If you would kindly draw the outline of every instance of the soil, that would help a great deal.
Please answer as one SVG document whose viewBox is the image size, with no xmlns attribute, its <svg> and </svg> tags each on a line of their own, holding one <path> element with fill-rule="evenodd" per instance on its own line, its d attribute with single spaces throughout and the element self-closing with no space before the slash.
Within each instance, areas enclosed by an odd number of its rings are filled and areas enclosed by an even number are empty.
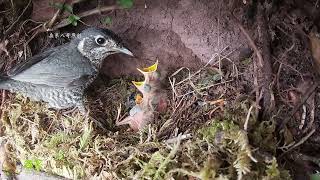
<svg viewBox="0 0 320 180">
<path fill-rule="evenodd" d="M 130 79 L 139 75 L 136 67 L 146 67 L 158 60 L 160 70 L 167 75 L 182 67 L 189 68 L 195 72 L 209 62 L 208 68 L 220 69 L 225 79 L 233 78 L 237 81 L 224 86 L 208 88 L 208 98 L 218 99 L 220 94 L 224 94 L 224 98 L 229 99 L 231 104 L 244 99 L 255 101 L 258 112 L 269 108 L 270 114 L 267 116 L 256 113 L 258 121 L 276 121 L 277 127 L 288 118 L 299 101 L 313 84 L 318 82 L 318 73 L 314 65 L 314 52 L 310 51 L 309 32 L 316 32 L 319 27 L 320 12 L 317 0 L 282 2 L 277 0 L 263 3 L 264 15 L 261 20 L 259 8 L 257 1 L 253 0 L 243 4 L 243 2 L 205 0 L 200 1 L 188 0 L 136 0 L 132 8 L 123 10 L 116 10 L 98 15 L 86 17 L 81 19 L 85 24 L 92 26 L 106 27 L 112 30 L 122 37 L 127 47 L 134 53 L 135 57 L 131 58 L 124 55 L 114 55 L 107 57 L 101 71 L 102 75 L 89 90 L 94 95 L 103 93 L 107 86 L 112 86 L 109 90 L 115 94 L 112 100 L 120 99 L 125 101 L 116 88 L 112 88 L 114 84 L 105 81 L 116 78 L 125 77 Z M 320 120 L 320 95 L 317 89 L 305 103 L 303 108 L 294 113 L 285 128 L 272 132 L 278 143 L 284 144 L 288 141 L 304 142 L 294 150 L 286 152 L 291 155 L 285 156 L 282 150 L 276 149 L 275 154 L 280 165 L 290 170 L 294 179 L 305 177 L 319 170 L 319 153 L 320 134 L 319 130 Z M 191 107 L 176 113 L 177 121 L 174 127 L 178 126 L 183 133 L 208 122 L 208 116 L 195 116 L 200 119 L 195 123 L 191 116 L 183 117 L 183 114 L 195 108 Z M 45 38 L 49 34 L 44 33 L 32 41 L 28 56 L 42 51 L 44 47 L 64 43 L 65 40 L 54 40 Z M 93 106 L 101 106 L 96 118 L 100 121 L 105 118 L 104 109 L 114 109 L 109 113 L 115 116 L 117 112 L 115 103 L 109 103 L 108 96 L 92 98 Z M 32 15 L 32 19 L 42 21 L 50 19 L 55 11 L 48 7 L 46 1 L 34 5 L 35 10 Z M 254 42 L 262 57 L 269 64 L 271 68 L 260 67 L 254 49 L 234 18 L 232 11 Z M 89 10 L 97 5 L 95 1 L 81 3 L 75 7 L 74 12 Z M 87 26 L 81 24 L 76 27 L 69 26 L 61 28 L 61 32 L 79 32 Z M 108 25 L 102 24 L 100 20 L 107 16 L 111 17 L 112 23 Z M 21 61 L 16 55 L 20 46 L 10 51 L 12 58 Z M 306 113 L 305 124 L 301 124 L 302 115 Z M 100 2 L 101 6 L 115 3 L 111 2 Z M 174 128 L 172 128 L 167 138 L 173 134 Z M 313 134 L 304 141 L 311 131 Z M 194 99 L 202 99 L 195 95 Z M 303 173 L 300 169 L 307 169 Z M 1 17 L 0 23 L 5 20 Z M 11 42 L 8 47 L 13 47 Z M 236 74 L 233 67 L 237 68 Z M 126 89 L 132 88 L 126 85 Z M 219 54 L 222 59 L 220 63 Z M 107 123 L 110 129 L 111 124 Z M 4 70 L 8 68 L 3 66 Z"/>
<path fill-rule="evenodd" d="M 230 17 L 229 8 L 228 4 L 223 2 L 219 3 L 210 0 L 200 1 L 184 0 L 180 1 L 161 0 L 157 1 L 136 1 L 135 7 L 127 11 L 114 12 L 110 14 L 113 20 L 110 28 L 119 34 L 125 39 L 137 58 L 132 61 L 115 58 L 107 59 L 104 72 L 109 75 L 122 75 L 136 73 L 135 67 L 140 67 L 151 63 L 158 59 L 162 69 L 176 69 L 179 67 L 199 68 L 201 64 L 206 63 L 211 59 L 214 54 L 220 52 L 225 48 L 229 49 L 223 53 L 229 53 L 233 50 L 230 58 L 239 56 L 239 49 L 248 47 L 246 41 L 238 28 L 235 27 Z M 97 18 L 89 18 L 85 20 L 91 24 L 99 25 Z"/>
</svg>

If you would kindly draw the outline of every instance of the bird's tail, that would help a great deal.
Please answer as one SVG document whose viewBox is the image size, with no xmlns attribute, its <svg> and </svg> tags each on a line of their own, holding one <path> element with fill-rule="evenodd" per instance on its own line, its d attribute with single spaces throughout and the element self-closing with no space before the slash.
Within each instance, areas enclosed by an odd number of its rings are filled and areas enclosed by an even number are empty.
<svg viewBox="0 0 320 180">
<path fill-rule="evenodd" d="M 10 79 L 6 77 L 2 76 L 0 76 L 0 89 L 9 90 L 8 88 L 10 88 L 8 86 L 9 82 L 7 82 L 11 80 Z"/>
<path fill-rule="evenodd" d="M 34 100 L 42 100 L 40 99 L 44 97 L 43 96 L 39 91 L 43 92 L 44 91 L 48 91 L 48 88 L 44 87 L 43 88 L 39 88 L 37 92 L 35 89 L 36 89 L 35 86 L 30 83 L 17 81 L 6 77 L 0 76 L 0 89 L 5 90 L 16 93 L 20 93 L 24 95 L 29 97 Z"/>
<path fill-rule="evenodd" d="M 0 89 L 5 90 L 7 90 L 13 92 L 17 92 L 22 93 L 24 94 L 29 92 L 34 93 L 30 83 L 24 82 L 20 82 L 9 78 L 4 76 L 0 76 Z"/>
</svg>

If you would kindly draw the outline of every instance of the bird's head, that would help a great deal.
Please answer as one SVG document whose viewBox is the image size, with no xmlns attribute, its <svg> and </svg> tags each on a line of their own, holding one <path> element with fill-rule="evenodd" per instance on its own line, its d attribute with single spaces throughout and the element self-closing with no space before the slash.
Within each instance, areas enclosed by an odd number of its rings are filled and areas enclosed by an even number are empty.
<svg viewBox="0 0 320 180">
<path fill-rule="evenodd" d="M 78 38 L 78 47 L 77 47 L 81 54 L 91 60 L 91 62 L 95 64 L 96 65 L 100 66 L 101 62 L 109 55 L 119 53 L 123 53 L 133 57 L 133 53 L 124 46 L 120 37 L 119 37 L 113 32 L 111 30 L 99 28 L 89 28 L 81 32 L 80 36 Z"/>
</svg>

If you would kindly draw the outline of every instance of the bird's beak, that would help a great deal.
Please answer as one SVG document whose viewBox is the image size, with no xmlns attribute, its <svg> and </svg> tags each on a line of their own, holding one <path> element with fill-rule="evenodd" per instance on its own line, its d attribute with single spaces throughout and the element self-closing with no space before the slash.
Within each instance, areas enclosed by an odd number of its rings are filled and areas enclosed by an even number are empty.
<svg viewBox="0 0 320 180">
<path fill-rule="evenodd" d="M 138 71 L 145 75 L 146 74 L 152 73 L 156 71 L 157 71 L 158 65 L 158 61 L 156 61 L 156 63 L 146 68 L 143 68 L 142 70 L 138 68 L 137 69 Z"/>
<path fill-rule="evenodd" d="M 137 87 L 141 87 L 144 83 L 144 81 L 136 82 L 137 81 L 132 81 L 133 84 Z"/>
<path fill-rule="evenodd" d="M 126 48 L 124 47 L 120 47 L 122 48 L 116 48 L 115 50 L 119 52 L 119 53 L 123 53 L 129 55 L 130 56 L 134 56 L 132 52 Z"/>
<path fill-rule="evenodd" d="M 135 82 L 137 81 L 132 81 L 132 82 L 137 89 L 141 92 L 143 93 L 144 92 L 143 87 L 143 86 L 145 83 L 145 81 Z"/>
</svg>

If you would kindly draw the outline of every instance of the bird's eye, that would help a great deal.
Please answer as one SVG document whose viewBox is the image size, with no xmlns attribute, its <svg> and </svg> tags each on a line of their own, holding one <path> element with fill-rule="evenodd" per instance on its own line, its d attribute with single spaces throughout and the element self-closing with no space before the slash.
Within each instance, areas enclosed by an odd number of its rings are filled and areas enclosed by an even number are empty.
<svg viewBox="0 0 320 180">
<path fill-rule="evenodd" d="M 102 37 L 100 37 L 96 39 L 96 43 L 99 45 L 104 45 L 106 41 L 106 39 Z"/>
</svg>

